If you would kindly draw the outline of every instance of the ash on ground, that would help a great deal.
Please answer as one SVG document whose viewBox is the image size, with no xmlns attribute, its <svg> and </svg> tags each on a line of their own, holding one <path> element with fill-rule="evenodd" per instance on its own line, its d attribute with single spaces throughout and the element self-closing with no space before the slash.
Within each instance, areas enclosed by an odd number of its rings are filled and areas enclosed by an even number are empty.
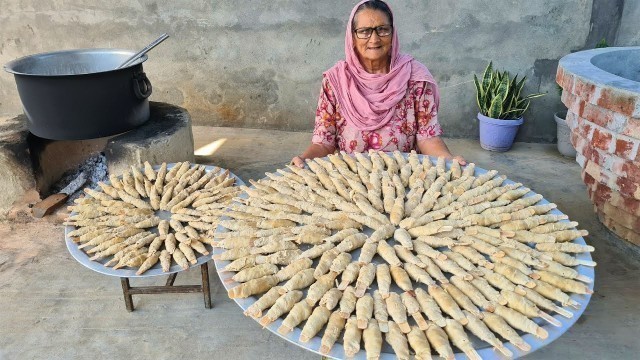
<svg viewBox="0 0 640 360">
<path fill-rule="evenodd" d="M 51 193 L 54 194 L 59 192 L 76 179 L 83 171 L 87 181 L 76 191 L 70 195 L 67 203 L 71 203 L 85 193 L 81 190 L 86 187 L 95 188 L 97 187 L 98 182 L 106 182 L 108 179 L 108 171 L 106 157 L 101 153 L 89 157 L 84 163 L 75 169 L 70 170 L 64 173 L 59 181 L 51 187 Z"/>
</svg>

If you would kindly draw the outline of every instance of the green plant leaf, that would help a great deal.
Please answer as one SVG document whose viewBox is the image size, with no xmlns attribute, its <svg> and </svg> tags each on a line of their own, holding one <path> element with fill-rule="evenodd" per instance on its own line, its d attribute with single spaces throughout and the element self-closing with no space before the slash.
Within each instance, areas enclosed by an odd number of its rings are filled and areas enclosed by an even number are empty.
<svg viewBox="0 0 640 360">
<path fill-rule="evenodd" d="M 523 99 L 529 100 L 530 99 L 541 97 L 546 95 L 546 93 L 537 93 L 535 94 L 531 94 L 524 97 Z"/>
<path fill-rule="evenodd" d="M 482 88 L 483 88 L 485 93 L 487 93 L 487 89 L 489 89 L 489 84 L 490 84 L 493 77 L 494 77 L 494 73 L 492 63 L 491 61 L 486 68 L 483 74 Z"/>
<path fill-rule="evenodd" d="M 499 119 L 502 112 L 502 104 L 504 99 L 503 96 L 498 95 L 493 98 L 493 99 L 489 108 L 487 117 L 488 116 L 495 119 Z"/>
<path fill-rule="evenodd" d="M 484 91 L 482 87 L 480 85 L 477 77 L 474 73 L 474 82 L 476 89 L 476 98 L 479 109 L 482 113 L 483 107 L 482 105 L 483 101 L 483 95 Z"/>
</svg>

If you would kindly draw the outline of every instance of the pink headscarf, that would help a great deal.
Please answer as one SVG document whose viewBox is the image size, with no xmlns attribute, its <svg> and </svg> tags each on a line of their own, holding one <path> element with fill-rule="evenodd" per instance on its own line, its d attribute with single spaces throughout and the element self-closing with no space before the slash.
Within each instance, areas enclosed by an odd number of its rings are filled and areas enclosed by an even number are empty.
<svg viewBox="0 0 640 360">
<path fill-rule="evenodd" d="M 435 104 L 437 110 L 439 103 L 439 94 L 436 81 L 425 66 L 406 54 L 400 54 L 398 37 L 396 29 L 393 29 L 392 38 L 390 68 L 389 72 L 385 74 L 370 74 L 362 66 L 354 49 L 352 34 L 352 25 L 356 10 L 362 4 L 370 0 L 362 0 L 352 10 L 346 29 L 345 44 L 346 61 L 342 60 L 325 72 L 333 89 L 344 118 L 352 125 L 360 130 L 369 131 L 378 129 L 386 125 L 393 118 L 395 106 L 405 97 L 409 81 L 426 81 L 433 85 Z"/>
</svg>

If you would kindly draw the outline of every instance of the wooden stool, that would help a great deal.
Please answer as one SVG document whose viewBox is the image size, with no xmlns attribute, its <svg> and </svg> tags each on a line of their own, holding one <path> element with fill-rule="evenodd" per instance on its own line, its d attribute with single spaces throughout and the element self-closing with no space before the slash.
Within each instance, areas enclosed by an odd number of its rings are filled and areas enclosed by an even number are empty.
<svg viewBox="0 0 640 360">
<path fill-rule="evenodd" d="M 197 293 L 202 292 L 204 297 L 205 308 L 209 309 L 212 307 L 211 300 L 208 267 L 206 262 L 200 266 L 202 281 L 202 285 L 183 285 L 173 286 L 177 273 L 170 274 L 165 285 L 161 286 L 130 287 L 129 278 L 120 278 L 124 297 L 127 311 L 132 312 L 134 309 L 132 295 L 145 294 L 183 293 Z"/>
</svg>

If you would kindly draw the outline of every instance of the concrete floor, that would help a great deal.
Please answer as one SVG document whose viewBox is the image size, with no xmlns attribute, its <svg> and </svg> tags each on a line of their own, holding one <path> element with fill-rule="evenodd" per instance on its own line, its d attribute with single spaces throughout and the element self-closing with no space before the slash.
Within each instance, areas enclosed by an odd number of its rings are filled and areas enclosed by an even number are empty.
<svg viewBox="0 0 640 360">
<path fill-rule="evenodd" d="M 70 256 L 64 245 L 62 226 L 46 222 L 0 224 L 0 359 L 69 359 L 73 358 L 198 359 L 212 358 L 235 359 L 318 359 L 316 355 L 290 344 L 260 327 L 256 322 L 243 316 L 236 304 L 228 299 L 216 273 L 210 269 L 214 309 L 204 309 L 202 295 L 192 294 L 134 296 L 135 312 L 126 312 L 118 279 L 105 276 L 86 269 Z M 637 359 L 640 351 L 637 335 L 640 328 L 640 261 L 637 250 L 626 245 L 597 221 L 580 178 L 580 167 L 572 160 L 561 157 L 552 145 L 518 143 L 508 153 L 494 153 L 482 150 L 476 140 L 447 140 L 452 151 L 486 169 L 494 169 L 542 194 L 591 233 L 586 242 L 596 247 L 593 257 L 597 263 L 594 295 L 584 314 L 570 330 L 550 345 L 530 355 L 526 359 Z M 198 162 L 226 167 L 245 180 L 262 178 L 264 171 L 272 171 L 288 162 L 292 156 L 302 151 L 310 139 L 310 134 L 259 130 L 201 127 L 193 127 L 196 148 L 201 148 Z M 178 276 L 177 284 L 198 283 L 199 271 L 191 270 Z M 165 279 L 132 281 L 132 285 L 161 284 Z"/>
</svg>

